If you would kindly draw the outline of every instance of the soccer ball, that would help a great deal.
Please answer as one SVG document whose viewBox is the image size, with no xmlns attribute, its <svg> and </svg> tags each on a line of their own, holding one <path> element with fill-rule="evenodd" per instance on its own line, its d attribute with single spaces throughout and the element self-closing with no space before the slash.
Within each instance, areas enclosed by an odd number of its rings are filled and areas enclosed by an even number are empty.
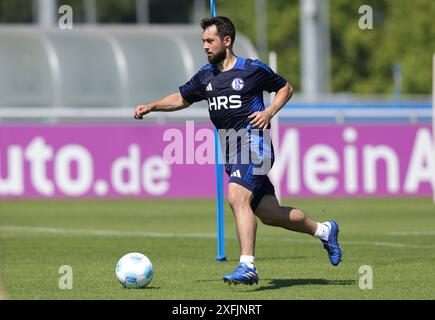
<svg viewBox="0 0 435 320">
<path fill-rule="evenodd" d="M 143 288 L 147 286 L 152 279 L 153 275 L 153 267 L 151 261 L 144 255 L 140 253 L 135 252 L 129 253 L 120 258 L 116 266 L 115 272 L 118 280 L 123 287 L 130 288 Z"/>
</svg>

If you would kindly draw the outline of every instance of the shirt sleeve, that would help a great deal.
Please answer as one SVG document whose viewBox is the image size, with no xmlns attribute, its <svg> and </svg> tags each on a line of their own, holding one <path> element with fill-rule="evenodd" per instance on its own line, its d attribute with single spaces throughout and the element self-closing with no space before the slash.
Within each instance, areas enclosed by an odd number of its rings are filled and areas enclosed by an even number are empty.
<svg viewBox="0 0 435 320">
<path fill-rule="evenodd" d="M 200 81 L 200 76 L 198 72 L 194 77 L 191 78 L 188 82 L 183 85 L 179 87 L 180 95 L 181 93 L 182 98 L 191 104 L 195 102 L 201 101 L 206 99 L 205 91 Z"/>
<path fill-rule="evenodd" d="M 274 72 L 271 68 L 259 60 L 255 60 L 251 63 L 257 67 L 256 72 L 256 80 L 259 85 L 261 89 L 270 92 L 276 92 L 278 91 L 287 84 L 287 80 L 278 74 Z"/>
</svg>

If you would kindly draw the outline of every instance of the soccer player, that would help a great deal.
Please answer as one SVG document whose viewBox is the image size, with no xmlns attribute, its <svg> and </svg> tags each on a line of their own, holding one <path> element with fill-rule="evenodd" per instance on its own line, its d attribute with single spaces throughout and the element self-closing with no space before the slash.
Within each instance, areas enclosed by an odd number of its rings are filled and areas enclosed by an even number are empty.
<svg viewBox="0 0 435 320">
<path fill-rule="evenodd" d="M 258 283 L 258 276 L 254 263 L 254 256 L 256 233 L 256 216 L 265 224 L 311 235 L 320 239 L 329 256 L 332 265 L 337 266 L 341 260 L 341 251 L 338 241 L 339 228 L 337 223 L 331 220 L 324 223 L 315 222 L 299 209 L 280 205 L 275 197 L 274 188 L 267 175 L 273 163 L 274 158 L 273 149 L 270 140 L 266 138 L 272 117 L 285 105 L 292 95 L 293 89 L 286 80 L 274 72 L 265 64 L 257 60 L 246 59 L 235 55 L 233 48 L 236 33 L 235 26 L 229 18 L 220 16 L 201 20 L 203 47 L 210 63 L 204 66 L 185 84 L 179 87 L 179 91 L 156 101 L 135 107 L 134 119 L 141 119 L 150 112 L 161 111 L 174 111 L 186 108 L 197 101 L 208 100 L 210 119 L 218 130 L 245 131 L 240 136 L 247 135 L 247 143 L 237 144 L 236 149 L 226 154 L 225 160 L 237 160 L 225 162 L 225 170 L 229 177 L 228 193 L 227 199 L 235 217 L 241 253 L 240 262 L 234 272 L 224 276 L 224 282 L 250 284 Z M 257 157 L 269 162 L 270 166 L 263 169 L 249 157 L 247 162 L 239 161 L 240 155 L 246 149 L 251 149 L 255 144 Z M 265 108 L 263 100 L 263 91 L 276 92 L 276 96 L 269 107 Z M 225 141 L 222 147 L 223 151 L 229 148 Z M 256 135 L 254 131 L 262 133 Z"/>
</svg>

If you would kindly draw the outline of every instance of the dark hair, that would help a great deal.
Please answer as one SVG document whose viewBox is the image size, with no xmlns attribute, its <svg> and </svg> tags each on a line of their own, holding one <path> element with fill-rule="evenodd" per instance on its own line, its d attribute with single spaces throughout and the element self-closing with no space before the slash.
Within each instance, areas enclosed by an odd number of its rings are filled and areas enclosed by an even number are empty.
<svg viewBox="0 0 435 320">
<path fill-rule="evenodd" d="M 207 18 L 203 18 L 200 23 L 201 28 L 204 30 L 208 27 L 214 25 L 216 25 L 217 33 L 221 40 L 225 39 L 223 38 L 227 36 L 228 36 L 232 39 L 231 46 L 232 47 L 235 41 L 236 30 L 234 25 L 232 21 L 228 18 L 223 16 L 216 16 L 218 17 Z"/>
</svg>

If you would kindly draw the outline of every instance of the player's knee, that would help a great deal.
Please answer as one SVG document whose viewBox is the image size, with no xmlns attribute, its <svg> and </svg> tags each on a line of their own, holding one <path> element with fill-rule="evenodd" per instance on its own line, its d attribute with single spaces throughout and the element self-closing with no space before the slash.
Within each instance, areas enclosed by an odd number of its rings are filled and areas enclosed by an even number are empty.
<svg viewBox="0 0 435 320">
<path fill-rule="evenodd" d="M 245 199 L 244 197 L 240 197 L 239 195 L 235 194 L 229 194 L 227 198 L 228 203 L 233 210 L 236 209 L 241 208 L 248 205 L 249 207 L 249 199 Z"/>
<path fill-rule="evenodd" d="M 302 222 L 304 221 L 306 217 L 304 213 L 300 210 L 295 208 L 293 208 L 290 213 L 290 217 L 292 222 Z"/>
<path fill-rule="evenodd" d="M 272 215 L 267 214 L 259 217 L 261 222 L 266 225 L 273 226 L 277 226 L 279 225 L 278 221 L 279 222 L 276 217 Z"/>
</svg>

